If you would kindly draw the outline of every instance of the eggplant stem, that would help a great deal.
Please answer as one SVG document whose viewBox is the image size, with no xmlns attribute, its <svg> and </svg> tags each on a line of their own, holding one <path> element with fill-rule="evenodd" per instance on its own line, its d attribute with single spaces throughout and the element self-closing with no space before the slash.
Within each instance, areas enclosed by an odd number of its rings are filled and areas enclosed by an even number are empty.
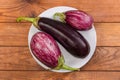
<svg viewBox="0 0 120 80">
<path fill-rule="evenodd" d="M 75 70 L 79 71 L 81 69 L 77 68 L 74 68 L 64 64 L 65 63 L 64 59 L 65 58 L 61 55 L 58 60 L 58 66 L 53 69 L 58 70 L 62 69 L 74 71 Z"/>
<path fill-rule="evenodd" d="M 74 68 L 64 64 L 63 65 L 61 68 L 62 69 L 68 70 L 72 70 L 75 71 L 73 70 L 80 71 L 80 68 Z"/>
<path fill-rule="evenodd" d="M 58 13 L 58 12 L 54 14 L 53 17 L 55 20 L 59 20 L 56 18 L 59 18 L 61 22 L 64 22 L 65 24 L 65 19 L 66 17 L 64 13 Z"/>
<path fill-rule="evenodd" d="M 15 20 L 18 22 L 21 22 L 22 20 L 27 21 L 33 23 L 33 25 L 37 28 L 39 28 L 37 24 L 38 24 L 38 20 L 41 19 L 37 17 L 35 18 L 23 17 L 19 17 Z"/>
<path fill-rule="evenodd" d="M 61 55 L 58 59 L 58 63 L 57 67 L 53 68 L 57 70 L 61 69 L 61 68 L 63 65 L 65 61 L 64 62 L 64 57 Z"/>
</svg>

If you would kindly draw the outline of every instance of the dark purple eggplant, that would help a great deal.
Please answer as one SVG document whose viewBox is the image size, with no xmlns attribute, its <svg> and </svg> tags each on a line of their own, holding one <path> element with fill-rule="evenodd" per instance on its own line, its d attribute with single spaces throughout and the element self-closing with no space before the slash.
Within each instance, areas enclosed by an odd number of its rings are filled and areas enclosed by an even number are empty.
<svg viewBox="0 0 120 80">
<path fill-rule="evenodd" d="M 93 20 L 92 16 L 91 16 L 85 12 L 84 11 L 76 10 L 71 10 L 67 11 L 63 13 L 55 13 L 54 15 L 54 19 L 56 19 L 56 17 L 59 17 L 61 21 L 65 22 L 70 25 L 74 28 L 78 30 L 88 30 L 92 28 Z"/>
<path fill-rule="evenodd" d="M 64 64 L 64 59 L 58 46 L 56 42 L 52 36 L 44 32 L 39 32 L 35 34 L 32 38 L 30 43 L 30 47 L 32 52 L 37 59 L 47 66 L 53 69 L 59 69 L 74 70 L 80 70 L 77 68 L 73 68 L 68 66 Z"/>
<path fill-rule="evenodd" d="M 36 27 L 41 30 L 42 30 L 47 33 L 48 33 L 54 37 L 65 49 L 73 55 L 77 57 L 83 58 L 87 56 L 88 55 L 90 51 L 90 47 L 88 43 L 84 37 L 78 32 L 69 25 L 66 24 L 59 21 L 48 18 L 43 17 L 39 18 L 38 17 L 36 18 L 32 18 L 20 17 L 16 20 L 19 22 L 22 20 L 26 20 L 32 22 L 35 26 Z"/>
</svg>

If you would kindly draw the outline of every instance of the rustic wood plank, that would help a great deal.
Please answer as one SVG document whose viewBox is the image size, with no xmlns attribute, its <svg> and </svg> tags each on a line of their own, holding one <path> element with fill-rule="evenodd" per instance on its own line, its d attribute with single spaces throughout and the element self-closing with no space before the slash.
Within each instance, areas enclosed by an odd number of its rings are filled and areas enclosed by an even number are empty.
<svg viewBox="0 0 120 80">
<path fill-rule="evenodd" d="M 66 6 L 70 6 L 75 7 L 79 9 L 83 10 L 87 12 L 93 16 L 95 20 L 95 22 L 120 22 L 120 8 L 119 3 L 120 5 L 120 0 L 112 1 L 114 0 L 91 0 L 93 1 L 89 0 L 90 1 L 82 0 L 54 0 L 50 1 L 46 0 L 1 0 L 0 3 L 0 22 L 15 22 L 16 17 L 21 16 L 29 16 L 31 17 L 36 16 L 45 10 L 52 7 L 64 5 Z"/>
<path fill-rule="evenodd" d="M 0 70 L 44 70 L 43 68 L 38 65 L 32 57 L 29 51 L 28 47 L 0 47 Z M 120 71 L 120 47 L 97 47 L 96 51 L 94 55 L 88 64 L 86 65 L 82 68 L 81 69 L 82 71 L 87 70 L 116 70 Z"/>
<path fill-rule="evenodd" d="M 96 51 L 94 55 L 90 61 L 89 61 L 87 65 L 82 68 L 82 70 L 120 70 L 120 59 L 119 61 L 120 57 L 120 47 L 97 47 Z"/>
<path fill-rule="evenodd" d="M 0 71 L 0 79 L 3 80 L 10 80 L 8 79 L 15 80 L 120 80 L 120 72 L 80 72 L 64 73 L 60 74 L 60 73 L 51 72 L 37 71 Z"/>
<path fill-rule="evenodd" d="M 28 42 L 27 41 L 28 39 L 27 38 L 29 29 L 31 24 L 29 23 L 0 23 L 0 46 L 27 46 Z M 120 32 L 120 23 L 95 23 L 95 28 L 97 32 L 97 46 L 120 46 L 120 36 L 119 38 Z"/>
<path fill-rule="evenodd" d="M 34 0 L 13 0 L 9 1 L 7 0 L 3 0 L 5 1 L 0 1 L 0 18 L 1 16 L 0 22 L 15 22 L 17 21 L 15 19 L 19 16 L 25 16 L 34 17 L 40 13 L 43 11 L 45 10 L 45 9 L 41 7 L 39 3 L 40 2 L 35 2 L 38 0 L 34 1 L 36 0 L 32 1 Z M 39 12 L 39 13 L 35 13 L 38 12 Z M 39 5 L 37 5 L 38 3 Z"/>
<path fill-rule="evenodd" d="M 21 46 L 19 45 L 23 46 L 27 46 L 27 42 L 28 38 L 27 39 L 29 28 L 29 26 L 32 24 L 26 24 L 22 23 L 24 24 L 18 23 L 0 23 L 0 45 L 3 46 Z"/>
<path fill-rule="evenodd" d="M 30 53 L 28 47 L 0 47 L 0 70 L 43 70 L 43 68 L 42 68 L 35 62 Z"/>
<path fill-rule="evenodd" d="M 95 27 L 97 34 L 97 46 L 120 46 L 120 39 L 119 34 L 120 36 L 120 30 L 119 32 L 120 28 L 120 23 L 97 23 L 96 22 Z"/>
</svg>

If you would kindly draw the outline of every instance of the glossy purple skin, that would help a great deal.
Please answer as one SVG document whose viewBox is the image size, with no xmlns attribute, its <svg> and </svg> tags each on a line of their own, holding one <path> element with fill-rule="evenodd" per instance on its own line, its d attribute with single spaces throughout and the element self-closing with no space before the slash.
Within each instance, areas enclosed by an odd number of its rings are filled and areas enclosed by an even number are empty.
<svg viewBox="0 0 120 80">
<path fill-rule="evenodd" d="M 35 56 L 36 57 L 38 57 L 36 58 L 42 62 L 42 63 L 51 68 L 55 68 L 58 64 L 58 59 L 61 55 L 60 49 L 59 48 L 56 42 L 53 38 L 53 37 L 48 34 L 44 32 L 39 32 L 35 34 L 32 38 L 30 45 L 32 51 Z"/>
<path fill-rule="evenodd" d="M 93 20 L 93 18 L 91 16 L 84 12 L 79 10 L 72 10 L 65 12 L 66 20 L 65 18 L 66 23 L 67 23 L 73 27 L 74 28 L 80 30 L 88 30 L 92 28 Z"/>
<path fill-rule="evenodd" d="M 90 50 L 90 48 L 89 44 L 85 38 L 78 32 L 69 25 L 65 23 L 59 21 L 44 17 L 41 17 L 38 22 L 38 23 L 40 30 L 44 31 L 49 34 L 53 36 L 52 37 L 60 43 L 69 53 L 76 57 L 83 58 L 84 58 L 89 54 Z"/>
</svg>

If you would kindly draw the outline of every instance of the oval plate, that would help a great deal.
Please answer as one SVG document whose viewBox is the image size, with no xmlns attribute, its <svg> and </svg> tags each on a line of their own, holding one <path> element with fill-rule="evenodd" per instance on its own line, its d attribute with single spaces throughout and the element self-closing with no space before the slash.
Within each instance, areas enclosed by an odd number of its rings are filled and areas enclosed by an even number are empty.
<svg viewBox="0 0 120 80">
<path fill-rule="evenodd" d="M 91 58 L 93 56 L 96 46 L 96 32 L 94 26 L 94 24 L 92 28 L 93 29 L 91 29 L 87 31 L 79 31 L 84 37 L 88 42 L 90 46 L 90 52 L 88 56 L 82 59 L 83 58 L 77 58 L 73 56 L 67 51 L 57 42 L 60 49 L 63 55 L 65 60 L 65 64 L 66 64 L 72 67 L 79 68 L 83 67 Z M 57 12 L 64 12 L 70 10 L 76 10 L 76 8 L 69 7 L 65 6 L 61 6 L 57 7 L 51 8 L 43 12 L 38 16 L 40 17 L 44 17 L 53 18 L 53 14 Z M 40 32 L 38 29 L 36 29 L 32 24 L 29 31 L 28 39 L 28 43 L 29 49 L 31 53 L 31 54 L 37 63 L 42 66 L 42 67 L 46 69 L 50 69 L 50 68 L 41 63 L 33 54 L 30 48 L 30 42 L 32 37 L 35 33 Z M 72 72 L 68 70 L 64 70 L 62 69 L 60 70 L 52 70 L 50 71 L 59 72 Z"/>
</svg>

